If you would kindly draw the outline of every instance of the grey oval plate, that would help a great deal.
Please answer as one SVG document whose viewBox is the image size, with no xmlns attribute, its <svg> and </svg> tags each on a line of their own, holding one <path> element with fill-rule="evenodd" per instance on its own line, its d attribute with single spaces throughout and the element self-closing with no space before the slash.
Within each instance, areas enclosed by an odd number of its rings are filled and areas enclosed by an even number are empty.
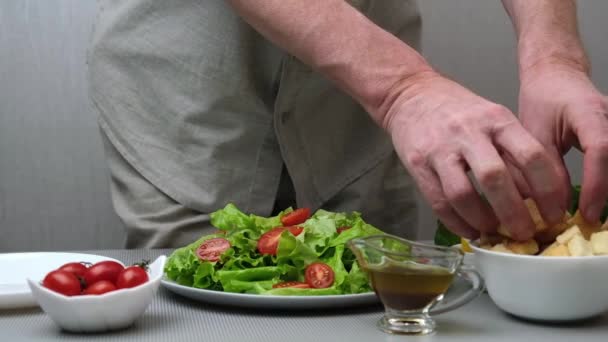
<svg viewBox="0 0 608 342">
<path fill-rule="evenodd" d="M 245 308 L 258 309 L 306 310 L 311 309 L 326 309 L 359 306 L 367 306 L 380 303 L 374 292 L 358 294 L 334 295 L 312 296 L 287 296 L 244 294 L 209 290 L 189 287 L 178 284 L 166 278 L 162 278 L 161 283 L 164 287 L 173 292 L 182 296 L 201 302 L 219 305 Z M 444 299 L 447 303 L 452 299 L 460 296 L 471 289 L 472 285 L 468 280 L 458 277 L 447 292 Z M 440 302 L 430 310 L 431 314 L 436 310 L 441 309 L 443 305 Z"/>
</svg>

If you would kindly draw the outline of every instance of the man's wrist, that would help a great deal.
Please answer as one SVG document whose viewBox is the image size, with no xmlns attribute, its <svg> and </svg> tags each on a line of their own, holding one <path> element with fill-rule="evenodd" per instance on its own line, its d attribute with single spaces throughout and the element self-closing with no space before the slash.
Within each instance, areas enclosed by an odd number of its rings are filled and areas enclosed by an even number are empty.
<svg viewBox="0 0 608 342">
<path fill-rule="evenodd" d="M 391 132 L 391 124 L 396 113 L 400 111 L 400 108 L 408 103 L 415 102 L 417 98 L 429 88 L 433 86 L 434 81 L 443 77 L 429 66 L 427 68 L 423 68 L 414 73 L 410 73 L 406 76 L 400 79 L 391 86 L 386 93 L 383 100 L 377 109 L 372 115 L 376 122 L 385 130 L 389 133 Z"/>
<path fill-rule="evenodd" d="M 520 79 L 524 78 L 530 73 L 535 72 L 539 69 L 551 69 L 555 67 L 566 68 L 586 74 L 590 74 L 590 63 L 578 39 L 575 39 L 575 42 L 569 43 L 540 44 L 536 47 L 526 47 L 521 45 L 533 45 L 533 42 L 520 42 L 519 52 L 519 71 Z M 542 48 L 542 44 L 547 47 Z"/>
</svg>

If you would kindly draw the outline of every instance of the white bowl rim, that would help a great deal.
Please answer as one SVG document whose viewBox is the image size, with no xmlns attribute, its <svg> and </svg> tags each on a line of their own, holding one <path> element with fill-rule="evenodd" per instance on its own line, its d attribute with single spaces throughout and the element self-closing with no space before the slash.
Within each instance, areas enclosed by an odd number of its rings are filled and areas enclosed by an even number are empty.
<svg viewBox="0 0 608 342">
<path fill-rule="evenodd" d="M 80 302 L 101 301 L 113 297 L 120 296 L 126 293 L 132 293 L 153 286 L 160 281 L 164 274 L 164 268 L 167 258 L 165 255 L 161 255 L 149 264 L 151 265 L 157 262 L 161 263 L 160 273 L 151 278 L 144 284 L 135 287 L 117 290 L 99 295 L 87 295 L 67 296 L 57 292 L 53 291 L 41 285 L 41 281 L 39 281 L 27 278 L 28 283 L 32 286 L 34 286 L 47 295 L 53 296 L 56 298 L 69 302 Z"/>
<path fill-rule="evenodd" d="M 499 252 L 485 249 L 477 246 L 477 242 L 471 242 L 470 245 L 472 249 L 476 252 L 485 253 L 493 255 L 505 256 L 505 257 L 517 259 L 545 260 L 554 260 L 558 261 L 569 260 L 574 260 L 578 261 L 583 260 L 595 260 L 608 259 L 608 255 L 577 256 L 553 256 L 531 255 L 526 255 L 520 254 Z"/>
</svg>

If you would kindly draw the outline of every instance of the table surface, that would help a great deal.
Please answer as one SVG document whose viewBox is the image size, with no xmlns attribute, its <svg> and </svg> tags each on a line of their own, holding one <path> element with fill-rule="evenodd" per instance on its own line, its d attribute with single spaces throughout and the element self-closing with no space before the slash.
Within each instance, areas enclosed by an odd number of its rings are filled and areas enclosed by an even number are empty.
<svg viewBox="0 0 608 342">
<path fill-rule="evenodd" d="M 485 294 L 464 307 L 435 317 L 438 325 L 437 333 L 429 336 L 402 336 L 386 334 L 377 330 L 376 323 L 383 313 L 379 306 L 317 311 L 263 311 L 215 306 L 186 299 L 172 293 L 161 286 L 155 299 L 142 317 L 131 327 L 121 331 L 99 334 L 73 334 L 62 331 L 39 309 L 0 311 L 0 341 L 54 341 L 59 340 L 78 341 L 82 340 L 105 341 L 292 341 L 465 341 L 606 341 L 608 337 L 608 315 L 583 322 L 549 325 L 530 322 L 515 318 L 499 310 Z M 168 255 L 172 250 L 101 250 L 86 252 L 115 258 L 129 264 L 144 259 L 153 259 L 162 254 Z"/>
</svg>

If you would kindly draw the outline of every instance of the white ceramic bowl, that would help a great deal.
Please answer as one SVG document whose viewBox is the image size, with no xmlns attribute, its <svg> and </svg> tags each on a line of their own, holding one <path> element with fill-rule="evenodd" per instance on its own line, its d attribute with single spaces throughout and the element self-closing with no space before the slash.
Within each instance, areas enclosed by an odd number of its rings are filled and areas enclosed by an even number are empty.
<svg viewBox="0 0 608 342">
<path fill-rule="evenodd" d="M 47 289 L 40 284 L 40 280 L 27 279 L 28 283 L 34 297 L 40 306 L 58 326 L 65 330 L 73 332 L 99 332 L 120 329 L 130 326 L 136 319 L 142 315 L 154 297 L 162 278 L 166 257 L 160 255 L 149 267 L 149 281 L 137 287 L 119 290 L 100 295 L 87 295 L 68 297 Z"/>
<path fill-rule="evenodd" d="M 476 269 L 481 273 L 485 281 L 488 293 L 495 304 L 503 310 L 514 315 L 533 320 L 550 321 L 567 321 L 584 319 L 599 315 L 608 311 L 608 256 L 568 257 L 552 257 L 517 255 L 491 251 L 483 249 L 471 244 L 475 254 Z"/>
</svg>

